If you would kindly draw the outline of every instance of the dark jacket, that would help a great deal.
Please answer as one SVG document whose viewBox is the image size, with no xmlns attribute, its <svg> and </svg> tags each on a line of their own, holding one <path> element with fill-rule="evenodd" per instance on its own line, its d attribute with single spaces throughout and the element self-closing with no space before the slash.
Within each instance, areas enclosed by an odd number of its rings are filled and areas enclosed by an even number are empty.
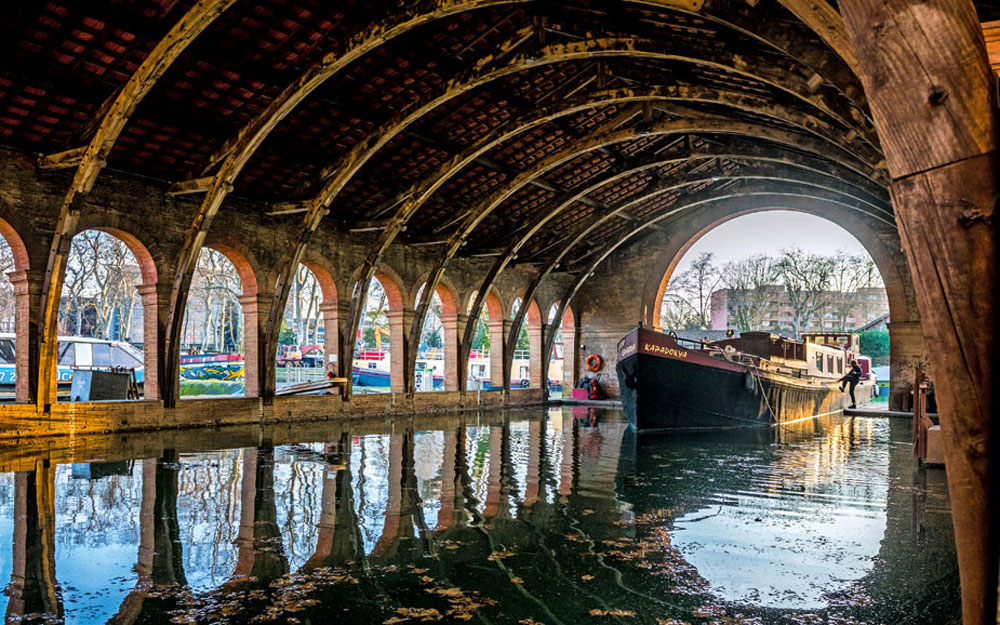
<svg viewBox="0 0 1000 625">
<path fill-rule="evenodd" d="M 863 375 L 863 371 L 857 363 L 854 363 L 849 372 L 840 379 L 840 382 L 849 382 L 858 383 L 861 379 Z"/>
</svg>

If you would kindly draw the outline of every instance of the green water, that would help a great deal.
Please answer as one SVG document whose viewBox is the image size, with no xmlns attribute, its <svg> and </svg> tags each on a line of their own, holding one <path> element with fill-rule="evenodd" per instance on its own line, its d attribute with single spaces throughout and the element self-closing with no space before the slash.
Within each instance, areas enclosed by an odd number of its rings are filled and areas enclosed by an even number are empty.
<svg viewBox="0 0 1000 625">
<path fill-rule="evenodd" d="M 958 622 L 958 580 L 943 473 L 918 470 L 909 454 L 909 423 L 842 417 L 803 425 L 798 431 L 637 439 L 615 411 L 556 409 L 405 420 L 171 432 L 50 443 L 48 448 L 0 448 L 0 465 L 13 471 L 0 475 L 0 576 L 8 581 L 5 622 L 128 623 L 372 623 L 475 622 L 493 624 L 635 623 L 640 624 L 926 624 Z"/>
</svg>

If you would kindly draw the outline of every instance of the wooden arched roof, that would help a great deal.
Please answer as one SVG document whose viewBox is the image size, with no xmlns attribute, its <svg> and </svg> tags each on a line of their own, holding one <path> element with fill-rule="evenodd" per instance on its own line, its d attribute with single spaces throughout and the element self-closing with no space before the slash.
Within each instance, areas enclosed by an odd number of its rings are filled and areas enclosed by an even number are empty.
<svg viewBox="0 0 1000 625">
<path fill-rule="evenodd" d="M 457 0 L 322 2 L 318 0 L 138 0 L 134 2 L 56 0 L 8 6 L 0 32 L 0 145 L 40 154 L 41 167 L 78 167 L 73 193 L 86 193 L 102 169 L 160 180 L 174 193 L 201 193 L 207 229 L 229 194 L 257 202 L 268 212 L 328 221 L 345 230 L 382 230 L 379 250 L 396 241 L 439 247 L 443 255 L 511 255 L 510 261 L 543 263 L 605 213 L 615 217 L 561 257 L 564 265 L 694 196 L 729 196 L 742 187 L 767 184 L 776 189 L 816 188 L 879 219 L 891 219 L 884 160 L 834 4 L 789 0 Z M 996 19 L 995 10 L 983 2 L 982 19 Z M 804 6 L 822 5 L 827 11 L 803 11 Z M 683 181 L 665 192 L 666 181 Z"/>
</svg>

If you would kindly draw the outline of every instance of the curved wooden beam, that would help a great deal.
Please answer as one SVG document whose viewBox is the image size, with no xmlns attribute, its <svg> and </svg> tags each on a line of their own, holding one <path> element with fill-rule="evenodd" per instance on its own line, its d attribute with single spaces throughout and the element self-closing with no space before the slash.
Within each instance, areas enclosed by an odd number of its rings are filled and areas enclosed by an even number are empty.
<svg viewBox="0 0 1000 625">
<path fill-rule="evenodd" d="M 845 22 L 837 10 L 824 0 L 779 0 L 780 3 L 808 26 L 834 51 L 841 57 L 854 73 L 858 74 L 858 61 L 847 35 Z"/>
<path fill-rule="evenodd" d="M 110 105 L 90 142 L 84 151 L 70 188 L 61 206 L 51 246 L 42 289 L 42 326 L 39 333 L 40 369 L 36 399 L 40 409 L 45 410 L 55 400 L 56 340 L 58 312 L 71 238 L 79 222 L 81 200 L 89 193 L 116 141 L 139 104 L 188 45 L 220 15 L 233 4 L 236 0 L 199 0 L 181 18 L 160 41 L 127 81 Z"/>
<path fill-rule="evenodd" d="M 435 288 L 447 264 L 464 244 L 466 238 L 485 217 L 521 188 L 535 178 L 564 164 L 583 153 L 641 136 L 701 132 L 750 136 L 784 146 L 812 151 L 806 144 L 811 141 L 796 133 L 791 133 L 755 124 L 745 124 L 741 122 L 723 122 L 713 120 L 682 120 L 659 122 L 647 128 L 616 130 L 587 139 L 543 159 L 485 198 L 483 202 L 470 209 L 461 226 L 450 238 L 441 259 L 436 263 L 428 278 L 429 290 Z M 430 302 L 426 289 L 415 311 L 411 333 L 418 333 Z M 343 345 L 344 349 L 352 350 L 353 345 Z M 476 302 L 482 297 L 481 289 Z"/>
</svg>

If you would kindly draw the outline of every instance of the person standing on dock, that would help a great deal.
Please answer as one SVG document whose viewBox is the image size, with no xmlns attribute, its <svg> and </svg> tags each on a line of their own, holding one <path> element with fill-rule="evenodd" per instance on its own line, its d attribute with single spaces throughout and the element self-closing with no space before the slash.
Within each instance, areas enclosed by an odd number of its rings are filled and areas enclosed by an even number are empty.
<svg viewBox="0 0 1000 625">
<path fill-rule="evenodd" d="M 845 383 L 849 385 L 849 393 L 851 401 L 850 409 L 856 408 L 855 389 L 862 377 L 863 373 L 861 368 L 857 361 L 853 360 L 850 363 L 851 367 L 848 373 L 839 380 L 840 384 L 840 390 L 843 391 Z"/>
</svg>

